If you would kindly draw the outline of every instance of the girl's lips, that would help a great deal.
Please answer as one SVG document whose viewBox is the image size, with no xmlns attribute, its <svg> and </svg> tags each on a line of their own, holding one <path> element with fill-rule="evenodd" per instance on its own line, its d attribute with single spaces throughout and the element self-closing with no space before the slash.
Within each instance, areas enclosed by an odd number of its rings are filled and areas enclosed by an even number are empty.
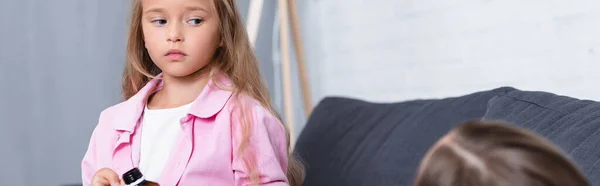
<svg viewBox="0 0 600 186">
<path fill-rule="evenodd" d="M 182 60 L 186 55 L 185 53 L 179 50 L 175 49 L 170 49 L 165 56 L 167 56 L 170 60 L 177 61 Z"/>
</svg>

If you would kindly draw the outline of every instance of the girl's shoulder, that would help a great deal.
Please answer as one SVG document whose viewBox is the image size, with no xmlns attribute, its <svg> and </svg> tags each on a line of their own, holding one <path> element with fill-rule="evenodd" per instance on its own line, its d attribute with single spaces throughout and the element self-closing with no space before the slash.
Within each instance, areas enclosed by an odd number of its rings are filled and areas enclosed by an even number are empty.
<svg viewBox="0 0 600 186">
<path fill-rule="evenodd" d="M 265 132 L 272 133 L 285 134 L 285 130 L 284 126 L 277 115 L 272 111 L 261 104 L 261 102 L 255 99 L 250 96 L 244 95 L 240 95 L 238 96 L 232 96 L 232 98 L 226 105 L 227 109 L 223 109 L 230 112 L 232 127 L 234 130 L 238 127 L 243 126 L 242 124 L 245 122 L 250 122 L 250 127 L 254 130 L 262 130 Z"/>
<path fill-rule="evenodd" d="M 262 103 L 256 99 L 250 96 L 242 94 L 238 95 L 233 95 L 229 101 L 225 104 L 226 110 L 230 112 L 231 113 L 235 114 L 238 112 L 244 112 L 249 114 L 252 113 L 253 115 L 257 115 L 274 116 L 269 109 L 262 105 Z"/>
<path fill-rule="evenodd" d="M 108 129 L 122 130 L 126 130 L 130 131 L 134 129 L 136 122 L 139 118 L 143 111 L 144 105 L 143 103 L 138 103 L 131 100 L 127 100 L 108 107 L 103 110 L 100 114 L 98 120 L 98 124 L 97 128 Z"/>
</svg>

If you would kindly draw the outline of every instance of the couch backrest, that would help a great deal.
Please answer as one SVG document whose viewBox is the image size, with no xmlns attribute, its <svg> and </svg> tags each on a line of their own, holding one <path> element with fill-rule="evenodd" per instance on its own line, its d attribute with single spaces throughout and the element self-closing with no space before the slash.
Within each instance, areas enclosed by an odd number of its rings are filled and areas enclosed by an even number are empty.
<svg viewBox="0 0 600 186">
<path fill-rule="evenodd" d="M 594 185 L 600 185 L 600 103 L 593 101 L 576 99 L 544 92 L 522 91 L 512 91 L 511 93 L 496 97 L 489 101 L 489 106 L 484 118 L 488 119 L 505 121 L 532 130 L 545 137 L 559 146 L 579 165 Z"/>
<path fill-rule="evenodd" d="M 412 185 L 412 181 L 420 160 L 430 146 L 455 125 L 468 120 L 484 117 L 489 100 L 493 97 L 505 94 L 516 89 L 506 87 L 453 98 L 424 100 L 417 100 L 390 104 L 372 103 L 358 100 L 343 98 L 327 98 L 321 101 L 314 110 L 297 142 L 296 151 L 304 160 L 307 167 L 307 175 L 304 186 L 352 186 L 356 185 L 373 186 L 387 186 Z"/>
</svg>

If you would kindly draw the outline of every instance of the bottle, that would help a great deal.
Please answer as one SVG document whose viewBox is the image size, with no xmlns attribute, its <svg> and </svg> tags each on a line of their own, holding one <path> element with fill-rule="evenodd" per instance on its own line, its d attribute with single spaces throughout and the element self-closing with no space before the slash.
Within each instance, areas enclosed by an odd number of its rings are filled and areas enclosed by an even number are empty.
<svg viewBox="0 0 600 186">
<path fill-rule="evenodd" d="M 159 184 L 157 183 L 145 180 L 144 176 L 138 168 L 134 168 L 130 170 L 122 175 L 122 178 L 126 185 L 127 186 L 159 186 Z"/>
</svg>

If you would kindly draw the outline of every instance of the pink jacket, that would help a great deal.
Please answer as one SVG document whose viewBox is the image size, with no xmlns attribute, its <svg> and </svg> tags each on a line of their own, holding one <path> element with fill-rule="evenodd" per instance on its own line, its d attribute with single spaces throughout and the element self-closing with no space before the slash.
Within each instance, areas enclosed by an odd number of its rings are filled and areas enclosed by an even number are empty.
<svg viewBox="0 0 600 186">
<path fill-rule="evenodd" d="M 231 110 L 233 104 L 231 91 L 220 89 L 210 81 L 192 105 L 187 116 L 181 118 L 182 135 L 178 139 L 166 166 L 157 182 L 163 186 L 182 185 L 194 185 L 229 186 L 250 185 L 249 175 L 242 159 L 235 151 L 240 142 L 241 129 L 238 117 L 232 115 Z M 139 130 L 141 118 L 145 105 L 145 100 L 154 87 L 162 88 L 162 81 L 158 79 L 153 79 L 134 96 L 126 101 L 108 108 L 100 114 L 99 122 L 92 134 L 88 149 L 82 161 L 82 173 L 83 185 L 89 185 L 94 174 L 98 170 L 105 167 L 110 168 L 120 175 L 133 168 L 138 166 L 140 157 L 140 134 Z M 248 151 L 255 153 L 261 185 L 288 185 L 285 174 L 287 167 L 287 147 L 285 129 L 278 119 L 271 114 L 255 100 L 246 96 L 244 101 L 250 104 L 252 109 L 251 142 Z M 220 76 L 219 81 L 230 86 L 230 79 Z"/>
</svg>

